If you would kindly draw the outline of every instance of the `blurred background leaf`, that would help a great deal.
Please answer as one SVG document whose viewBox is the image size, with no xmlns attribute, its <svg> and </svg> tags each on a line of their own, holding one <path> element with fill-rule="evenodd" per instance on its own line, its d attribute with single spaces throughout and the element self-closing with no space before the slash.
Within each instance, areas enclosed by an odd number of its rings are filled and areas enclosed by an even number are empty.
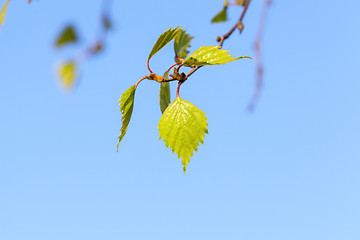
<svg viewBox="0 0 360 240">
<path fill-rule="evenodd" d="M 217 23 L 227 21 L 227 7 L 225 6 L 211 21 L 213 23 Z"/>
<path fill-rule="evenodd" d="M 3 6 L 0 12 L 0 28 L 1 30 L 1 25 L 3 25 L 5 18 L 5 17 L 7 10 L 8 4 L 10 0 L 7 0 Z"/>
<path fill-rule="evenodd" d="M 77 42 L 78 38 L 75 28 L 72 25 L 68 25 L 63 29 L 57 38 L 55 42 L 55 46 L 59 48 L 65 45 Z"/>
<path fill-rule="evenodd" d="M 68 89 L 72 88 L 75 82 L 77 74 L 77 66 L 75 62 L 73 61 L 66 61 L 68 62 L 61 63 L 59 67 L 58 66 L 58 71 L 59 77 L 63 86 L 67 89 Z"/>
</svg>

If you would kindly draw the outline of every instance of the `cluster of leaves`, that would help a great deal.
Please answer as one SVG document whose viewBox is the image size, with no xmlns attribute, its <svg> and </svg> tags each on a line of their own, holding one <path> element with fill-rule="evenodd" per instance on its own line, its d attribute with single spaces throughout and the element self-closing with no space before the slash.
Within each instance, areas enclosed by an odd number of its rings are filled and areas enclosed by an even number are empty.
<svg viewBox="0 0 360 240">
<path fill-rule="evenodd" d="M 65 89 L 69 89 L 73 87 L 76 81 L 78 74 L 79 65 L 86 59 L 97 54 L 102 51 L 103 47 L 103 41 L 104 37 L 100 36 L 94 43 L 87 47 L 77 55 L 68 60 L 61 62 L 58 66 L 57 70 L 61 83 Z M 64 46 L 73 44 L 78 42 L 78 35 L 73 25 L 67 25 L 60 33 L 56 40 L 54 44 L 56 48 L 63 48 Z M 101 34 L 105 33 L 112 28 L 112 25 L 107 14 L 103 14 L 101 28 Z M 6 0 L 4 4 L 0 10 L 0 29 L 4 23 L 6 14 L 10 0 Z M 32 0 L 28 0 L 28 4 L 32 2 Z"/>
<path fill-rule="evenodd" d="M 201 47 L 189 55 L 190 42 L 193 38 L 179 27 L 168 30 L 161 34 L 152 49 L 147 60 L 147 66 L 150 74 L 140 79 L 136 84 L 125 91 L 120 98 L 120 110 L 122 114 L 122 119 L 121 133 L 118 139 L 117 148 L 127 132 L 134 106 L 135 93 L 139 83 L 145 79 L 152 80 L 160 83 L 159 101 L 162 114 L 158 124 L 159 133 L 160 137 L 171 150 L 177 154 L 179 159 L 181 158 L 184 173 L 185 173 L 187 165 L 200 143 L 203 143 L 208 124 L 205 114 L 193 104 L 179 97 L 180 87 L 194 71 L 203 66 L 224 64 L 247 57 L 235 57 L 219 46 L 205 46 Z M 103 40 L 104 36 L 99 36 L 94 43 L 90 45 L 74 57 L 61 63 L 58 67 L 58 72 L 62 85 L 67 89 L 73 87 L 78 75 L 79 65 L 86 59 L 101 52 L 103 48 Z M 161 76 L 155 73 L 150 69 L 149 62 L 152 57 L 163 48 L 174 39 L 175 63 L 168 68 Z M 56 48 L 60 48 L 77 43 L 79 38 L 74 26 L 68 25 L 61 31 L 54 44 Z M 222 22 L 227 20 L 227 10 L 228 6 L 237 5 L 244 6 L 248 0 L 236 0 L 233 4 L 225 0 L 222 10 L 211 20 L 214 23 Z M 106 14 L 102 17 L 101 32 L 102 34 L 106 33 L 111 27 L 111 23 Z M 169 81 L 178 81 L 178 86 L 175 100 L 171 103 L 170 88 Z M 5 17 L 10 0 L 7 0 L 0 11 L 0 28 L 4 21 Z M 179 71 L 181 67 L 188 67 L 193 69 L 187 74 Z"/>
<path fill-rule="evenodd" d="M 160 109 L 162 113 L 158 126 L 160 138 L 165 142 L 166 147 L 170 147 L 173 153 L 175 152 L 182 161 L 184 174 L 185 173 L 187 165 L 200 143 L 202 143 L 206 133 L 208 133 L 207 126 L 207 119 L 204 113 L 193 104 L 179 97 L 179 91 L 181 84 L 187 80 L 187 74 L 178 72 L 181 67 L 197 68 L 206 65 L 216 65 L 228 63 L 243 58 L 250 58 L 248 57 L 239 57 L 235 58 L 226 51 L 217 46 L 205 46 L 201 47 L 190 55 L 188 49 L 193 38 L 181 28 L 178 27 L 173 29 L 169 29 L 160 35 L 149 55 L 147 62 L 148 68 L 150 75 L 142 77 L 134 86 L 132 86 L 123 93 L 119 101 L 122 114 L 122 123 L 121 132 L 117 146 L 119 149 L 119 145 L 125 135 L 132 115 L 134 104 L 135 92 L 140 82 L 145 79 L 152 80 L 161 83 L 159 96 L 160 100 Z M 152 72 L 149 65 L 150 58 L 172 41 L 174 39 L 175 63 L 161 76 Z M 175 100 L 170 105 L 170 88 L 169 81 L 178 81 L 177 95 Z M 173 73 L 169 75 L 170 69 L 173 69 Z"/>
<path fill-rule="evenodd" d="M 168 147 L 182 159 L 183 169 L 185 174 L 187 165 L 200 143 L 203 143 L 208 124 L 205 114 L 193 104 L 179 97 L 180 87 L 194 71 L 203 66 L 225 64 L 240 59 L 250 57 L 236 57 L 228 54 L 229 51 L 221 49 L 222 41 L 219 46 L 205 46 L 201 47 L 189 55 L 190 42 L 193 38 L 179 27 L 168 30 L 161 34 L 152 49 L 147 60 L 147 66 L 150 74 L 140 79 L 136 84 L 125 91 L 120 98 L 120 110 L 122 114 L 122 119 L 121 133 L 118 139 L 117 148 L 127 132 L 134 106 L 135 93 L 139 83 L 145 79 L 152 80 L 160 83 L 159 101 L 162 114 L 158 126 L 160 138 L 165 142 L 166 147 Z M 72 88 L 77 79 L 79 66 L 82 62 L 90 57 L 95 55 L 102 51 L 104 42 L 104 35 L 112 26 L 107 13 L 103 12 L 102 18 L 100 35 L 96 40 L 77 55 L 68 60 L 62 62 L 58 67 L 58 72 L 62 85 L 67 89 Z M 161 76 L 155 73 L 150 69 L 149 62 L 151 58 L 174 39 L 175 63 L 168 68 Z M 243 27 L 241 21 L 246 10 L 250 0 L 236 0 L 230 4 L 228 0 L 224 0 L 223 8 L 210 22 L 217 23 L 227 21 L 227 10 L 229 6 L 244 6 L 244 11 L 239 21 L 236 25 L 241 32 Z M 60 48 L 77 43 L 79 38 L 76 30 L 73 25 L 68 25 L 61 31 L 54 44 L 56 48 Z M 171 103 L 170 88 L 169 81 L 178 81 L 177 94 L 175 100 Z M 4 22 L 10 0 L 6 0 L 0 11 L 0 29 Z M 179 71 L 181 67 L 188 67 L 193 69 L 187 74 Z M 234 31 L 232 30 L 227 34 L 226 38 Z M 28 0 L 29 4 L 33 0 Z M 172 75 L 169 73 L 173 69 Z"/>
<path fill-rule="evenodd" d="M 245 0 L 237 0 L 233 3 L 228 3 L 228 0 L 225 0 L 224 3 L 222 10 L 211 20 L 212 23 L 216 23 L 223 22 L 228 20 L 227 14 L 227 10 L 228 6 L 235 5 L 243 6 L 245 4 Z"/>
<path fill-rule="evenodd" d="M 71 89 L 74 85 L 78 76 L 78 70 L 81 63 L 85 60 L 92 56 L 95 56 L 103 50 L 103 37 L 99 37 L 95 42 L 82 50 L 78 55 L 60 63 L 57 70 L 62 86 L 66 89 Z M 60 49 L 68 45 L 73 45 L 79 41 L 78 33 L 73 25 L 66 25 L 56 39 L 54 44 L 56 48 Z M 111 29 L 111 23 L 108 17 L 104 17 L 102 21 L 102 25 L 101 27 L 103 31 L 100 31 L 103 33 Z"/>
</svg>

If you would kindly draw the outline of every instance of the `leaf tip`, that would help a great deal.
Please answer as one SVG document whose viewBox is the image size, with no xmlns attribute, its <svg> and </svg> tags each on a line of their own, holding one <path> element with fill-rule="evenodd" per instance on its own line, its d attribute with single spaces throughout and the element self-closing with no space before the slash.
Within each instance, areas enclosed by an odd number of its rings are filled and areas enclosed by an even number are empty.
<svg viewBox="0 0 360 240">
<path fill-rule="evenodd" d="M 62 31 L 61 31 L 54 44 L 55 46 L 55 47 L 59 48 L 72 43 L 76 43 L 78 40 L 78 39 L 75 27 L 74 26 L 70 24 L 70 25 L 65 26 Z"/>
<path fill-rule="evenodd" d="M 213 23 L 217 23 L 224 22 L 228 20 L 227 15 L 227 5 L 224 5 L 223 9 L 214 17 L 212 18 L 211 22 Z"/>
<path fill-rule="evenodd" d="M 246 58 L 253 60 L 251 57 L 247 56 L 242 56 L 237 58 L 236 59 L 236 60 Z"/>
</svg>

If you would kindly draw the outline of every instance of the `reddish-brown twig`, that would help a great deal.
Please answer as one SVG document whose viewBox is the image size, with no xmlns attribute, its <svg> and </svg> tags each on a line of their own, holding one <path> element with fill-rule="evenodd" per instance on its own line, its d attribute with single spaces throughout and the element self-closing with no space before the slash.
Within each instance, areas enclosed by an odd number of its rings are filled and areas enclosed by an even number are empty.
<svg viewBox="0 0 360 240">
<path fill-rule="evenodd" d="M 244 5 L 244 7 L 241 15 L 239 19 L 236 23 L 226 34 L 222 36 L 218 36 L 215 40 L 219 42 L 219 48 L 222 48 L 224 41 L 231 36 L 231 35 L 235 30 L 237 27 L 240 31 L 241 34 L 243 28 L 243 24 L 242 22 L 251 0 L 245 0 Z M 185 78 L 185 80 L 198 70 L 202 66 L 197 66 L 189 71 L 186 75 Z"/>
</svg>

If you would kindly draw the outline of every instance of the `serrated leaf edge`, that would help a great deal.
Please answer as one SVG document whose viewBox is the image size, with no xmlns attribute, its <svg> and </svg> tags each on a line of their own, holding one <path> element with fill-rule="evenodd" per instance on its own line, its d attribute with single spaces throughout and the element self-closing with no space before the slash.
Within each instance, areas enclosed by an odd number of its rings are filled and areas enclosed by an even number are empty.
<svg viewBox="0 0 360 240">
<path fill-rule="evenodd" d="M 190 158 L 193 157 L 194 150 L 196 153 L 200 143 L 204 144 L 205 133 L 208 134 L 208 132 L 207 125 L 208 127 L 207 118 L 204 112 L 202 111 L 189 101 L 182 99 L 178 96 L 170 105 L 165 111 L 159 122 L 158 126 L 159 130 L 159 140 L 163 139 L 163 141 L 167 149 L 169 147 L 172 151 L 173 154 L 174 152 L 178 155 L 178 159 L 182 159 L 183 168 L 184 172 L 185 173 L 188 161 L 189 162 L 190 162 Z M 193 108 L 194 107 L 203 115 L 205 123 L 205 128 L 201 127 L 202 130 L 197 129 L 202 132 L 200 132 L 199 136 L 201 136 L 197 139 L 192 140 L 197 142 L 193 145 L 195 146 L 192 150 L 189 156 L 179 156 L 180 152 L 169 145 L 168 141 L 170 140 L 166 139 L 169 134 L 172 130 L 168 131 L 167 132 L 166 136 L 161 136 L 160 134 L 161 128 L 160 124 L 163 117 L 166 116 L 167 112 L 172 110 L 170 106 L 174 104 L 178 104 L 179 103 L 183 105 L 185 104 L 183 103 L 191 104 Z M 204 125 L 202 124 L 196 116 L 192 117 L 198 121 L 200 126 Z M 186 113 L 193 115 L 195 113 L 190 111 Z M 171 129 L 172 127 L 176 124 L 172 124 Z M 179 102 L 180 101 L 184 101 L 184 103 Z M 173 114 L 175 115 L 178 113 L 176 112 Z M 174 145 L 176 146 L 176 139 Z M 175 122 L 176 118 L 174 118 Z M 182 149 L 181 147 L 180 150 Z"/>
<path fill-rule="evenodd" d="M 219 46 L 205 46 L 201 47 L 191 54 L 184 60 L 183 65 L 193 65 L 197 66 L 210 65 L 215 65 L 224 64 L 237 60 L 245 58 L 250 58 L 251 60 L 251 57 L 245 56 L 234 58 L 234 55 L 231 55 L 227 53 L 231 51 L 229 50 L 220 49 Z M 202 55 L 207 56 L 209 59 L 210 55 L 213 56 L 219 55 L 223 55 L 223 57 L 216 60 L 217 62 L 213 63 L 208 61 L 209 60 L 203 61 L 202 61 L 196 57 L 193 56 Z M 223 62 L 218 62 L 221 60 L 227 60 Z"/>
<path fill-rule="evenodd" d="M 176 56 L 177 56 L 185 59 L 189 52 L 188 49 L 188 48 L 192 47 L 190 45 L 192 39 L 195 39 L 191 35 L 186 33 L 186 31 L 182 30 L 181 30 L 175 38 L 174 45 L 174 49 Z M 185 40 L 185 39 L 189 42 L 187 43 L 182 45 L 182 46 L 179 44 L 180 42 Z M 180 54 L 182 51 L 186 53 L 184 56 L 181 56 Z"/>
<path fill-rule="evenodd" d="M 127 89 L 121 96 L 119 101 L 120 103 L 120 110 L 122 114 L 122 118 L 121 119 L 122 125 L 120 130 L 121 132 L 120 136 L 118 138 L 119 141 L 117 145 L 117 150 L 118 152 L 119 145 L 125 135 L 127 131 L 128 126 L 130 122 L 133 110 L 134 103 L 134 99 L 137 86 L 135 85 Z M 129 92 L 131 89 L 132 91 L 126 99 L 123 99 L 126 97 L 125 94 L 128 90 Z M 127 114 L 130 114 L 128 122 L 126 122 L 125 123 Z M 132 101 L 132 105 L 131 103 L 129 106 L 128 101 Z M 126 103 L 122 104 L 124 100 L 125 102 Z"/>
<path fill-rule="evenodd" d="M 158 38 L 151 51 L 148 58 L 149 59 L 153 56 L 158 52 L 170 42 L 173 40 L 182 29 L 181 27 L 177 27 L 173 29 L 171 28 L 170 28 L 160 35 L 160 37 Z"/>
</svg>

